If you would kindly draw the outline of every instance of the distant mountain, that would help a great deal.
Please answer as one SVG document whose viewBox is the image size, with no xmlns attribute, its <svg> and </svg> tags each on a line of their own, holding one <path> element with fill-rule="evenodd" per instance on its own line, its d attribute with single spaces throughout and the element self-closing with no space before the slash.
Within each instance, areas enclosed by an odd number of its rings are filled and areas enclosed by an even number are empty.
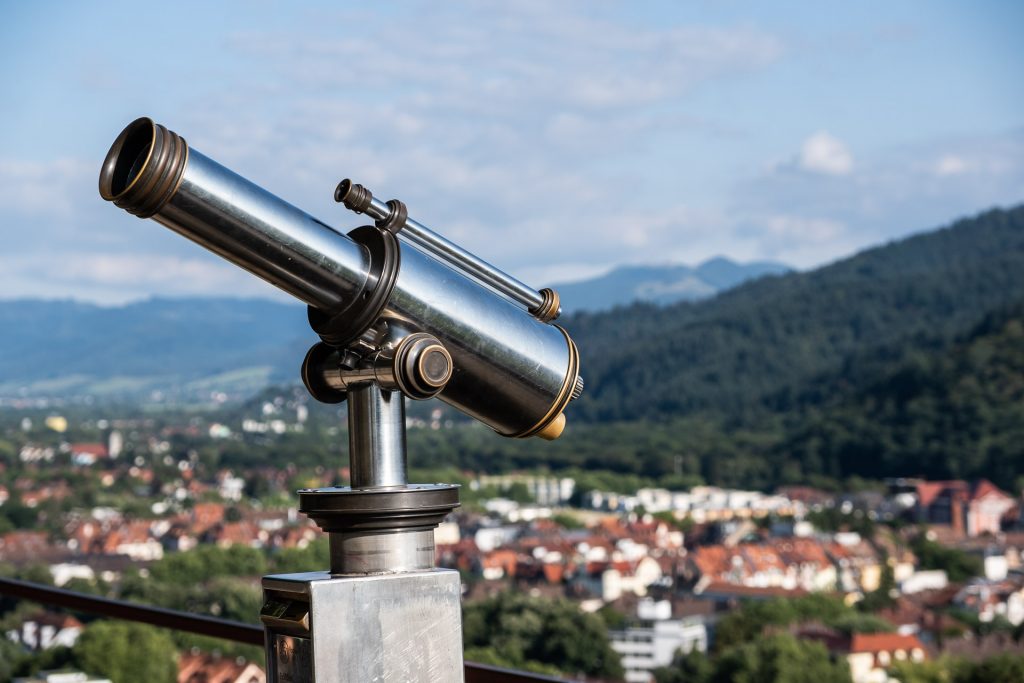
<svg viewBox="0 0 1024 683">
<path fill-rule="evenodd" d="M 989 312 L 1024 300 L 1024 206 L 1008 210 L 994 210 L 941 229 L 877 247 L 817 270 L 762 279 L 736 287 L 710 300 L 662 307 L 636 305 L 609 313 L 575 315 L 565 321 L 580 347 L 588 389 L 574 411 L 593 420 L 629 420 L 676 417 L 708 410 L 735 420 L 753 411 L 782 411 L 817 403 L 865 382 L 913 349 L 943 349 L 973 328 Z"/>
<path fill-rule="evenodd" d="M 758 262 L 740 264 L 723 257 L 716 257 L 694 267 L 684 265 L 646 266 L 622 266 L 598 277 L 554 286 L 560 295 L 564 312 L 569 313 L 580 311 L 600 311 L 638 302 L 666 305 L 682 301 L 693 301 L 707 298 L 751 280 L 768 275 L 778 275 L 791 271 L 786 265 L 770 262 Z"/>
<path fill-rule="evenodd" d="M 261 388 L 271 381 L 295 380 L 305 350 L 317 339 L 309 330 L 304 307 L 264 300 L 188 298 L 184 299 L 151 299 L 113 308 L 70 301 L 17 300 L 0 302 L 0 396 L 33 395 L 62 396 L 88 394 L 110 397 L 134 397 L 157 391 L 193 398 L 217 390 L 245 392 Z"/>
<path fill-rule="evenodd" d="M 943 349 L 975 326 L 987 312 L 1024 300 L 1024 209 L 991 211 L 942 229 L 878 247 L 815 271 L 764 277 L 735 286 L 710 299 L 666 305 L 635 304 L 604 313 L 583 312 L 567 315 L 561 321 L 574 335 L 581 351 L 587 390 L 572 409 L 573 422 L 666 419 L 708 413 L 736 421 L 753 412 L 782 411 L 818 404 L 838 393 L 852 391 L 886 371 L 910 349 Z M 303 306 L 260 299 L 152 299 L 118 307 L 104 307 L 67 301 L 0 301 L 0 395 L 144 397 L 154 391 L 188 400 L 217 390 L 244 396 L 273 382 L 296 382 L 302 355 L 316 339 L 308 327 Z M 726 287 L 752 272 L 718 258 L 692 270 L 713 287 Z M 634 272 L 633 287 L 645 281 L 644 269 L 622 269 Z M 594 282 L 587 287 L 601 300 L 608 299 Z"/>
</svg>

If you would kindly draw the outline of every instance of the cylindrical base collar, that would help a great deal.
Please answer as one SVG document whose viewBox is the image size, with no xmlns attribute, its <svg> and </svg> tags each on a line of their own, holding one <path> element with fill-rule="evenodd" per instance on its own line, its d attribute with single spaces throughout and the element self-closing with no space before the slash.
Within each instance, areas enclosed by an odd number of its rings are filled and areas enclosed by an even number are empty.
<svg viewBox="0 0 1024 683">
<path fill-rule="evenodd" d="M 337 532 L 329 534 L 331 567 L 331 574 L 371 574 L 415 571 L 432 569 L 435 563 L 435 545 L 433 529 L 386 532 Z"/>
</svg>

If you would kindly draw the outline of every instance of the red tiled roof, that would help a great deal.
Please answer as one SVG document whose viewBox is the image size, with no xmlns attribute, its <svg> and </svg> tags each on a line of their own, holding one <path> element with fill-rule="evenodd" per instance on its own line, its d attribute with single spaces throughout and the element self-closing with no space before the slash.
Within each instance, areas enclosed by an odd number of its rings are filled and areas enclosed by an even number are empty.
<svg viewBox="0 0 1024 683">
<path fill-rule="evenodd" d="M 691 555 L 692 561 L 702 575 L 714 577 L 726 573 L 731 569 L 730 560 L 731 553 L 723 546 L 716 545 L 712 546 L 703 546 L 695 549 Z"/>
<path fill-rule="evenodd" d="M 182 654 L 178 661 L 178 683 L 233 683 L 240 682 L 247 683 L 254 678 L 261 682 L 266 680 L 265 674 L 260 667 L 241 658 L 237 659 L 202 653 L 192 652 Z"/>
<path fill-rule="evenodd" d="M 712 581 L 702 590 L 701 595 L 716 594 L 732 596 L 741 598 L 746 597 L 754 598 L 759 597 L 799 597 L 808 595 L 808 591 L 800 588 L 792 589 L 787 589 L 779 587 L 751 587 L 719 581 Z"/>
<path fill-rule="evenodd" d="M 969 499 L 973 501 L 989 496 L 994 496 L 1005 499 L 1010 499 L 1011 497 L 991 482 L 986 479 L 982 479 L 974 483 L 970 493 Z"/>
<path fill-rule="evenodd" d="M 543 570 L 545 578 L 549 583 L 559 583 L 562 581 L 564 573 L 564 569 L 563 565 L 556 563 L 545 563 L 543 566 Z"/>
<path fill-rule="evenodd" d="M 894 633 L 878 633 L 876 634 L 855 634 L 851 637 L 850 648 L 850 653 L 863 653 L 894 652 L 898 650 L 910 651 L 914 649 L 924 650 L 924 646 L 915 635 L 902 635 Z"/>
<path fill-rule="evenodd" d="M 72 454 L 87 454 L 99 457 L 107 457 L 108 453 L 106 445 L 99 443 L 72 443 L 70 449 Z"/>
<path fill-rule="evenodd" d="M 918 505 L 923 508 L 929 507 L 946 489 L 960 490 L 967 489 L 967 484 L 963 481 L 955 480 L 953 481 L 938 481 L 934 482 L 924 481 L 917 483 Z"/>
</svg>

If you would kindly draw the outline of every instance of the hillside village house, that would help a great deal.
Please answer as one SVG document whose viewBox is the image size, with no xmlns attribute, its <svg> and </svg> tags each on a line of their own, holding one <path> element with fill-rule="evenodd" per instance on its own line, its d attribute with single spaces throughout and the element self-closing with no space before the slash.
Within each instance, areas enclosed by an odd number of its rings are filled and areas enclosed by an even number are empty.
<svg viewBox="0 0 1024 683">
<path fill-rule="evenodd" d="M 846 653 L 846 659 L 849 665 L 852 683 L 886 683 L 891 680 L 886 670 L 896 661 L 906 661 L 921 662 L 927 660 L 927 654 L 920 640 L 914 635 L 903 635 L 892 633 L 855 634 L 850 638 Z"/>
<path fill-rule="evenodd" d="M 59 646 L 70 648 L 74 646 L 84 627 L 80 621 L 71 615 L 63 615 L 50 612 L 41 612 L 24 620 L 18 629 L 6 632 L 8 639 L 22 645 L 28 649 L 37 651 Z"/>
<path fill-rule="evenodd" d="M 217 654 L 207 654 L 194 649 L 179 656 L 177 683 L 266 683 L 266 674 L 258 665 L 243 658 L 224 657 Z"/>
<path fill-rule="evenodd" d="M 949 526 L 956 534 L 974 537 L 984 534 L 998 534 L 1001 529 L 1002 518 L 1016 505 L 1015 499 L 987 480 L 983 479 L 971 484 L 963 480 L 941 481 L 916 481 L 916 513 L 918 521 L 924 523 Z"/>
</svg>

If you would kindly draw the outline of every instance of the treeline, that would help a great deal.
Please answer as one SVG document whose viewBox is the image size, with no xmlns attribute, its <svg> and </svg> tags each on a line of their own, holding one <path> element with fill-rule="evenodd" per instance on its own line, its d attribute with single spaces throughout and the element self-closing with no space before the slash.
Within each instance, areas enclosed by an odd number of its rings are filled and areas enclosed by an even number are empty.
<svg viewBox="0 0 1024 683">
<path fill-rule="evenodd" d="M 884 364 L 900 357 L 904 348 L 943 349 L 977 323 L 982 313 L 1017 302 L 1024 294 L 1024 206 L 1009 210 L 993 210 L 943 229 L 876 248 L 815 271 L 767 278 L 739 287 L 708 301 L 662 308 L 639 305 L 601 314 L 577 315 L 565 321 L 580 346 L 588 389 L 573 415 L 604 421 L 663 419 L 707 411 L 741 420 L 764 411 L 786 412 L 861 385 L 865 377 L 851 373 L 850 358 L 872 358 Z"/>
<path fill-rule="evenodd" d="M 987 314 L 973 329 L 937 349 L 915 344 L 890 358 L 848 359 L 844 370 L 851 378 L 836 384 L 834 394 L 821 389 L 815 403 L 734 415 L 704 411 L 669 418 L 611 422 L 586 422 L 571 408 L 566 435 L 553 443 L 500 438 L 483 425 L 461 421 L 448 429 L 409 429 L 410 464 L 418 468 L 445 468 L 491 472 L 548 469 L 554 473 L 582 478 L 581 484 L 609 485 L 623 492 L 650 485 L 684 488 L 705 482 L 728 486 L 764 488 L 787 483 L 810 483 L 826 488 L 846 487 L 852 478 L 873 479 L 895 476 L 923 476 L 933 478 L 989 478 L 1009 488 L 1024 470 L 1024 305 L 1018 304 Z M 328 421 L 336 430 L 330 435 L 319 420 L 305 433 L 227 443 L 216 448 L 200 446 L 201 462 L 239 467 L 286 462 L 306 466 L 344 462 L 345 429 L 334 414 Z M 618 476 L 589 481 L 587 472 L 604 471 Z"/>
</svg>

